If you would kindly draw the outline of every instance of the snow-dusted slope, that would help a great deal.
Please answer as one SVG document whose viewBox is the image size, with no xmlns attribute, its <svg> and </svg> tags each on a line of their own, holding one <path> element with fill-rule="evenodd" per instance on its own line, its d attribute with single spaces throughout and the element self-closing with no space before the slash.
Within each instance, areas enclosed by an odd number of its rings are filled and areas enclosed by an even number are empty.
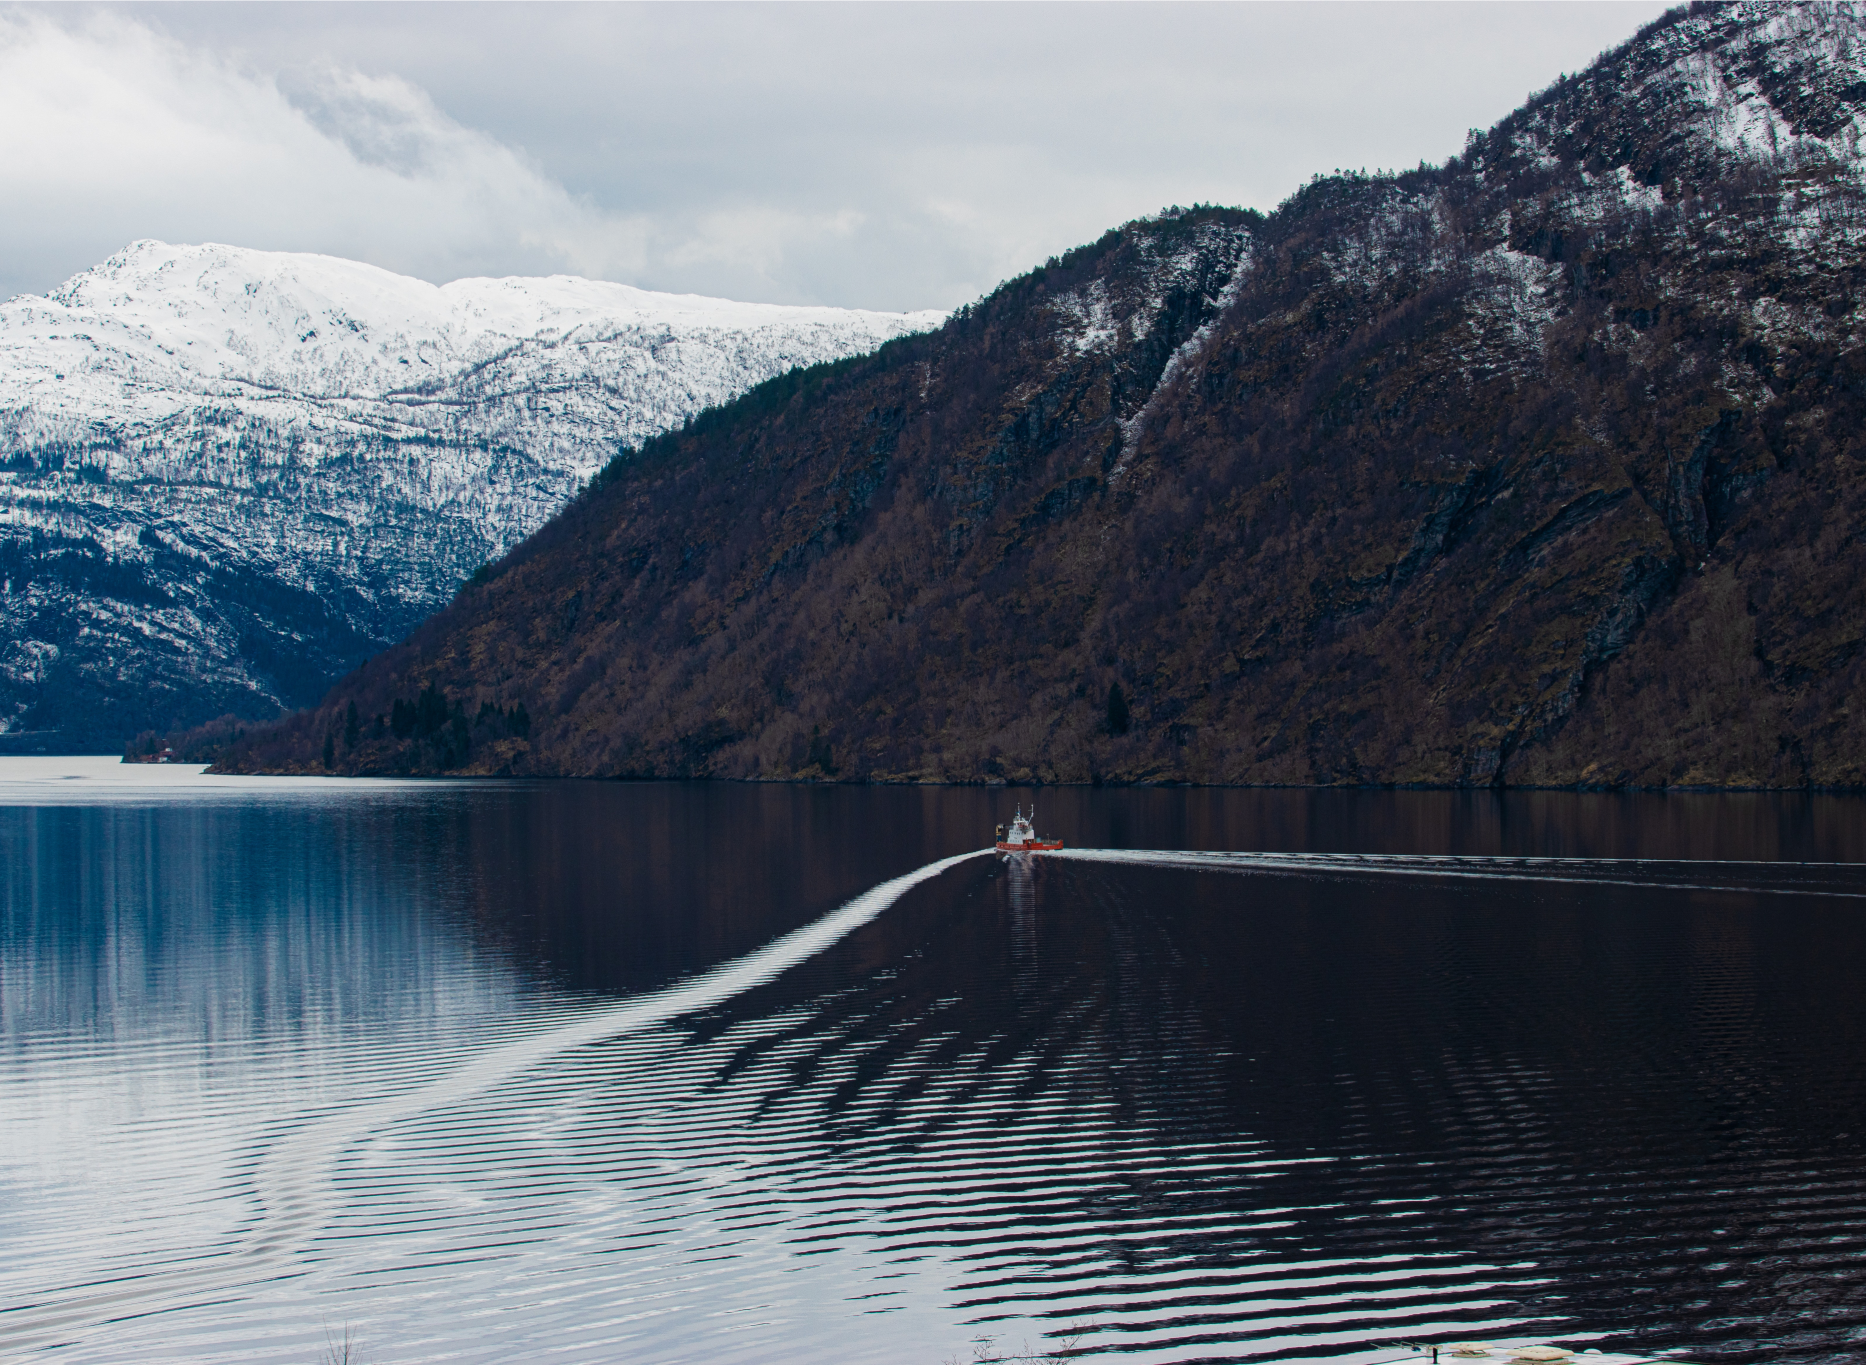
<svg viewBox="0 0 1866 1365">
<path fill-rule="evenodd" d="M 108 742 L 125 729 L 309 701 L 332 677 L 442 603 L 466 574 L 534 529 L 615 452 L 791 367 L 855 354 L 938 322 L 939 315 L 751 305 L 570 278 L 460 280 L 442 287 L 331 257 L 142 241 L 49 294 L 0 304 L 0 729 L 62 730 L 55 743 Z"/>
</svg>

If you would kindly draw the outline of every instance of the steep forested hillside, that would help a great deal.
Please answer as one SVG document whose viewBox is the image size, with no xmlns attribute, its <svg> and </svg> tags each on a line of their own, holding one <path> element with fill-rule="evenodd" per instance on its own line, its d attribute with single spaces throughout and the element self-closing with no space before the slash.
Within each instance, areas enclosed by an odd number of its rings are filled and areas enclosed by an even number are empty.
<svg viewBox="0 0 1866 1365">
<path fill-rule="evenodd" d="M 340 684 L 319 708 L 241 744 L 229 767 L 958 780 L 1792 785 L 1866 782 L 1860 639 L 1866 619 L 1866 350 L 1862 350 L 1866 22 L 1856 8 L 1741 5 L 1677 10 L 1432 168 L 1315 180 L 1269 216 L 1200 208 L 1131 224 L 1004 287 L 933 333 L 893 342 L 874 355 L 777 379 L 614 462 L 586 494 L 414 634 Z"/>
</svg>

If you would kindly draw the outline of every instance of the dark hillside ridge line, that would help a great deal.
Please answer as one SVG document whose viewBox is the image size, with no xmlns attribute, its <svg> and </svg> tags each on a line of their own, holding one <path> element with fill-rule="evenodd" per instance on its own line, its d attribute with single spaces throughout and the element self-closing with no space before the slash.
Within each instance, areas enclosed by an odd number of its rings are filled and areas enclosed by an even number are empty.
<svg viewBox="0 0 1866 1365">
<path fill-rule="evenodd" d="M 308 711 L 241 739 L 220 761 L 225 770 L 699 777 L 782 780 L 1757 789 L 1866 787 L 1865 679 L 1866 242 L 1866 22 L 1857 8 L 1733 5 L 1674 11 L 1432 168 L 1314 179 L 1269 216 L 1203 206 L 1133 223 L 1001 287 L 933 332 L 769 382 L 614 460 L 563 513 Z M 395 730 L 425 693 L 429 730 Z"/>
</svg>

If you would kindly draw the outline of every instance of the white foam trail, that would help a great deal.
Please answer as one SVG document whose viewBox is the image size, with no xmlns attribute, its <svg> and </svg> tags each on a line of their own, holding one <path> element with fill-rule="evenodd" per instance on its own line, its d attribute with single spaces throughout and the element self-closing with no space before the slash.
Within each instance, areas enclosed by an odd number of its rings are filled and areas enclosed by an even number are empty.
<svg viewBox="0 0 1866 1365">
<path fill-rule="evenodd" d="M 1608 859 L 1479 855 L 1440 855 L 1224 852 L 1076 848 L 1026 856 L 1063 857 L 1087 861 L 1181 867 L 1241 873 L 1373 874 L 1621 886 L 1650 889 L 1866 899 L 1864 892 L 1730 882 L 1722 884 L 1635 879 L 1610 875 L 1617 869 L 1677 867 L 1688 860 Z M 1738 870 L 1770 869 L 1774 870 L 1850 868 L 1854 865 L 1731 861 L 1704 862 L 1702 866 Z"/>
<path fill-rule="evenodd" d="M 984 848 L 942 859 L 877 886 L 817 920 L 684 983 L 581 1014 L 481 1053 L 451 1072 L 395 1094 L 319 1115 L 261 1154 L 253 1183 L 264 1213 L 252 1236 L 230 1253 L 216 1256 L 196 1268 L 162 1271 L 0 1312 L 0 1352 L 24 1351 L 70 1340 L 75 1330 L 140 1303 L 150 1312 L 149 1300 L 225 1292 L 269 1277 L 325 1223 L 332 1197 L 331 1176 L 345 1149 L 395 1124 L 483 1092 L 544 1061 L 575 1048 L 637 1032 L 722 1003 L 800 964 L 881 914 L 909 890 L 960 863 L 993 851 Z"/>
<path fill-rule="evenodd" d="M 913 887 L 989 850 L 977 850 L 935 862 L 875 887 L 827 915 L 743 957 L 727 962 L 689 981 L 581 1015 L 571 1021 L 490 1050 L 449 1074 L 396 1096 L 341 1110 L 319 1119 L 267 1153 L 255 1177 L 266 1216 L 252 1249 L 289 1248 L 321 1222 L 329 1172 L 342 1150 L 363 1136 L 486 1090 L 550 1058 L 583 1045 L 612 1039 L 720 1004 L 800 964 L 879 915 Z"/>
</svg>

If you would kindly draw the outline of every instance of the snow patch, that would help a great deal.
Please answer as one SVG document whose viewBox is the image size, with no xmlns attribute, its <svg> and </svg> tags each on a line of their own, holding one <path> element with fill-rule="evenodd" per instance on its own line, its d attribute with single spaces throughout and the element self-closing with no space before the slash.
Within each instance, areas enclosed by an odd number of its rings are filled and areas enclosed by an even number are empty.
<svg viewBox="0 0 1866 1365">
<path fill-rule="evenodd" d="M 1109 486 L 1117 485 L 1123 478 L 1131 462 L 1135 437 L 1141 432 L 1157 410 L 1162 395 L 1170 390 L 1184 367 L 1201 354 L 1213 331 L 1239 297 L 1251 265 L 1251 252 L 1247 248 L 1235 265 L 1229 279 L 1214 300 L 1210 318 L 1180 345 L 1168 359 L 1159 379 L 1138 411 L 1127 419 L 1117 419 L 1122 436 L 1121 448 L 1108 476 Z"/>
<path fill-rule="evenodd" d="M 1097 279 L 1083 290 L 1057 296 L 1050 305 L 1057 317 L 1059 339 L 1078 355 L 1112 347 L 1118 339 L 1118 328 L 1104 280 Z"/>
</svg>

